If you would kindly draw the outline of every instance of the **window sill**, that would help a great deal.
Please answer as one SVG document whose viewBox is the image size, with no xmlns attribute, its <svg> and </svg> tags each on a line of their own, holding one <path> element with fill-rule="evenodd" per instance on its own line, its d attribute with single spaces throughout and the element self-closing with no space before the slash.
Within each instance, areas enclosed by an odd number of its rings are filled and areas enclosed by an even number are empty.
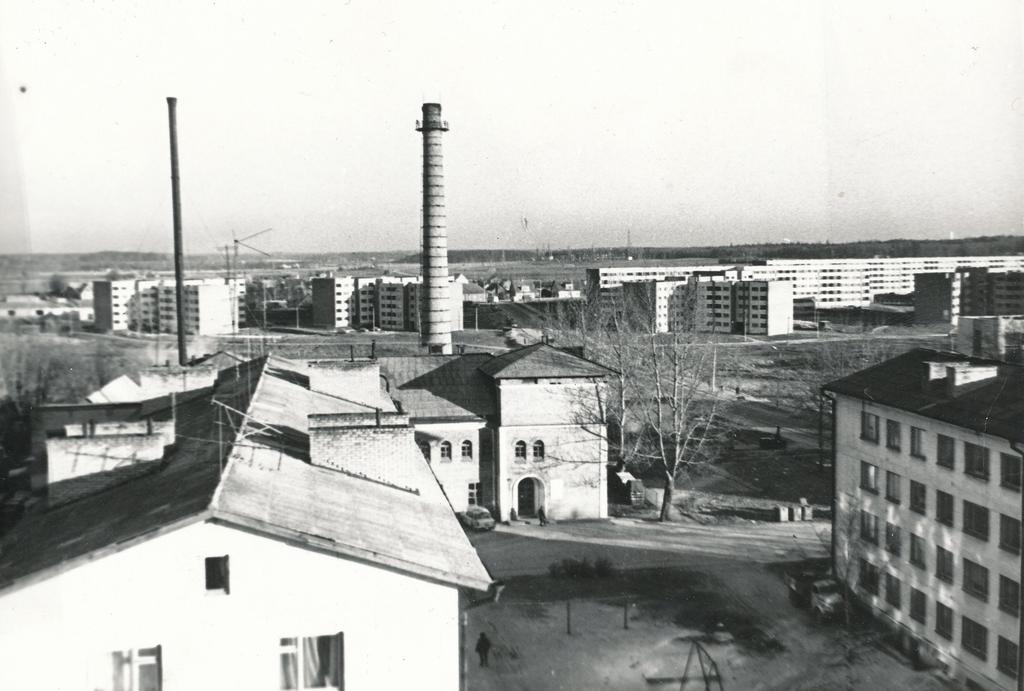
<svg viewBox="0 0 1024 691">
<path fill-rule="evenodd" d="M 886 449 L 890 451 L 893 451 L 899 453 L 901 452 L 901 447 L 897 447 L 886 445 Z"/>
<path fill-rule="evenodd" d="M 973 479 L 987 483 L 988 483 L 990 479 L 990 475 L 972 473 L 965 470 L 964 475 Z"/>
<path fill-rule="evenodd" d="M 1004 551 L 1011 554 L 1018 555 L 1020 554 L 1019 546 L 1015 545 L 1008 545 L 1000 544 L 999 546 L 1000 550 Z"/>
<path fill-rule="evenodd" d="M 861 486 L 860 489 L 864 491 L 877 496 L 879 493 L 878 489 L 864 486 Z"/>
<path fill-rule="evenodd" d="M 917 454 L 916 454 L 912 452 L 909 454 L 911 458 L 922 461 L 927 461 L 927 457 L 925 455 Z"/>
<path fill-rule="evenodd" d="M 953 639 L 952 632 L 945 632 L 937 630 L 934 632 L 940 637 L 944 639 L 952 641 Z"/>
<path fill-rule="evenodd" d="M 915 513 L 923 516 L 927 516 L 927 512 L 926 507 L 918 507 L 910 506 L 910 510 Z"/>
<path fill-rule="evenodd" d="M 976 649 L 972 649 L 966 646 L 962 646 L 965 651 L 970 653 L 979 659 L 983 661 L 987 661 L 987 655 L 985 651 L 978 650 Z"/>
<path fill-rule="evenodd" d="M 945 583 L 949 584 L 953 584 L 954 580 L 953 576 L 947 576 L 936 574 L 936 579 Z"/>
<path fill-rule="evenodd" d="M 974 532 L 964 529 L 963 532 L 966 535 L 983 542 L 989 542 L 989 534 L 982 534 Z"/>
<path fill-rule="evenodd" d="M 969 589 L 965 587 L 961 589 L 967 594 L 983 602 L 987 603 L 989 598 L 987 593 L 980 593 Z"/>
<path fill-rule="evenodd" d="M 1001 483 L 1000 486 L 1005 489 L 1018 493 L 1022 492 L 1021 491 L 1021 485 L 1016 485 L 1004 483 Z"/>
<path fill-rule="evenodd" d="M 862 436 L 860 437 L 861 441 L 862 441 L 876 445 L 878 444 L 878 439 L 874 439 L 867 437 Z"/>
<path fill-rule="evenodd" d="M 926 563 L 924 562 L 916 562 L 910 559 L 909 563 L 913 566 L 922 570 L 926 570 L 927 568 Z"/>
<path fill-rule="evenodd" d="M 1006 607 L 1000 604 L 999 606 L 999 610 L 1007 614 L 1016 618 L 1019 617 L 1019 611 Z"/>
<path fill-rule="evenodd" d="M 902 503 L 900 498 L 893 497 L 889 496 L 886 496 L 886 500 L 891 503 L 898 505 Z"/>
</svg>

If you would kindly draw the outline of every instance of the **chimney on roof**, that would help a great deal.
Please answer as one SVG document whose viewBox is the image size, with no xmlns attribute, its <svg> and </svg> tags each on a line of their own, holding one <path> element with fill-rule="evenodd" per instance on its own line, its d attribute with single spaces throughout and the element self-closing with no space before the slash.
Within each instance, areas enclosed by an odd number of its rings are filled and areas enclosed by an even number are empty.
<svg viewBox="0 0 1024 691">
<path fill-rule="evenodd" d="M 998 366 L 993 364 L 980 364 L 968 361 L 961 361 L 943 362 L 929 361 L 924 363 L 925 369 L 923 384 L 923 389 L 927 392 L 944 395 L 951 398 L 963 393 L 969 385 L 988 380 L 998 376 Z"/>
<path fill-rule="evenodd" d="M 378 409 L 371 413 L 334 413 L 312 414 L 307 417 L 310 445 L 310 461 L 313 465 L 333 469 L 397 486 L 405 486 L 409 459 L 421 459 L 414 440 L 414 431 L 406 414 L 383 412 Z"/>
</svg>

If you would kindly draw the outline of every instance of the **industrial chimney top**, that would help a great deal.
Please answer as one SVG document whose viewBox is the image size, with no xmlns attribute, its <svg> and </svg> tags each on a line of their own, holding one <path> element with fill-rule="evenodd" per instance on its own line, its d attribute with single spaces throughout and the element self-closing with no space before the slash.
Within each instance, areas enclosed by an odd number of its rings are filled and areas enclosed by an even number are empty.
<svg viewBox="0 0 1024 691">
<path fill-rule="evenodd" d="M 448 131 L 448 121 L 441 119 L 441 105 L 437 103 L 424 103 L 422 106 L 423 119 L 416 121 L 416 131 L 433 130 Z"/>
</svg>

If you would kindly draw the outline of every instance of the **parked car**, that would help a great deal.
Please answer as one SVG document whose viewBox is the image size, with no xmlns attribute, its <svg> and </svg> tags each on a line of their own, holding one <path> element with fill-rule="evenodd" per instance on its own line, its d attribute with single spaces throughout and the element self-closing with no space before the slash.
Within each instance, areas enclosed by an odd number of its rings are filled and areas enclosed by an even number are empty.
<svg viewBox="0 0 1024 691">
<path fill-rule="evenodd" d="M 843 612 L 845 602 L 841 585 L 833 579 L 824 579 L 812 583 L 810 598 L 811 611 L 817 621 L 827 621 Z"/>
<path fill-rule="evenodd" d="M 791 602 L 800 607 L 805 607 L 811 604 L 813 586 L 818 582 L 827 579 L 829 571 L 827 564 L 804 564 L 802 568 L 785 573 L 785 581 Z"/>
<path fill-rule="evenodd" d="M 465 528 L 475 530 L 493 530 L 495 526 L 495 522 L 491 514 L 486 508 L 479 506 L 471 506 L 465 512 L 461 512 L 457 514 L 460 521 Z"/>
</svg>

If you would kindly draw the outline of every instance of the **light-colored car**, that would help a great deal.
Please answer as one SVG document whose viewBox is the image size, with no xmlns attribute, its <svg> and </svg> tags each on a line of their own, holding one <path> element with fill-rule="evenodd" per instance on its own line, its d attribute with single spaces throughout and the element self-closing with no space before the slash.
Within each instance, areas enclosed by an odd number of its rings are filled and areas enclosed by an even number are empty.
<svg viewBox="0 0 1024 691">
<path fill-rule="evenodd" d="M 813 616 L 820 621 L 827 621 L 842 613 L 845 603 L 841 585 L 833 579 L 824 579 L 812 583 L 810 595 L 810 603 Z"/>
<path fill-rule="evenodd" d="M 475 530 L 492 530 L 495 526 L 495 522 L 491 514 L 486 508 L 479 506 L 471 506 L 465 512 L 461 512 L 457 515 L 464 528 Z"/>
</svg>

